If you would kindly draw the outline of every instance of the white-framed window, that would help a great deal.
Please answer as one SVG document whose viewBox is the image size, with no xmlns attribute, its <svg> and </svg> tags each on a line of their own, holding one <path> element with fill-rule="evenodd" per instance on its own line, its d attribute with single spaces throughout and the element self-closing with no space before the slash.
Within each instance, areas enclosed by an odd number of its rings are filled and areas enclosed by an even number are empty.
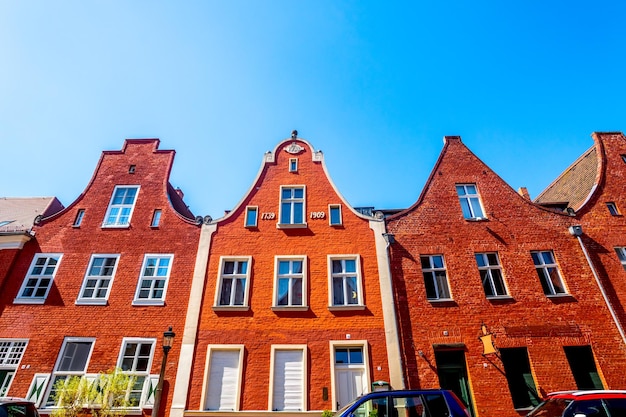
<svg viewBox="0 0 626 417">
<path fill-rule="evenodd" d="M 332 397 L 333 411 L 338 410 L 359 396 L 370 391 L 371 382 L 368 370 L 370 369 L 368 347 L 367 341 L 361 340 L 344 340 L 340 341 L 330 341 L 330 349 L 332 369 L 331 375 Z"/>
<path fill-rule="evenodd" d="M 498 254 L 494 252 L 490 253 L 476 253 L 475 256 L 481 278 L 481 280 L 486 296 L 489 298 L 507 295 L 507 289 L 503 277 L 499 260 Z"/>
<path fill-rule="evenodd" d="M 275 259 L 275 269 L 274 302 L 273 304 L 275 308 L 299 308 L 306 307 L 307 301 L 306 297 L 307 281 L 307 262 L 305 256 L 277 256 Z"/>
<path fill-rule="evenodd" d="M 615 251 L 624 269 L 626 270 L 626 247 L 614 247 Z"/>
<path fill-rule="evenodd" d="M 330 205 L 329 206 L 329 224 L 332 226 L 338 226 L 342 225 L 342 216 L 341 205 L 339 204 L 332 204 Z"/>
<path fill-rule="evenodd" d="M 305 186 L 281 186 L 280 212 L 279 216 L 280 222 L 278 225 L 279 228 L 297 227 L 306 227 L 305 216 Z"/>
<path fill-rule="evenodd" d="M 151 227 L 158 227 L 160 223 L 160 221 L 162 214 L 162 210 L 160 209 L 155 209 L 153 213 L 153 215 L 151 223 Z"/>
<path fill-rule="evenodd" d="M 207 359 L 205 367 L 205 375 L 201 401 L 204 410 L 211 411 L 239 411 L 240 399 L 241 393 L 244 345 L 209 345 L 207 349 Z"/>
<path fill-rule="evenodd" d="M 457 184 L 456 189 L 462 210 L 463 215 L 465 219 L 484 219 L 485 217 L 480 198 L 477 188 L 475 184 Z"/>
<path fill-rule="evenodd" d="M 307 367 L 306 354 L 307 345 L 272 345 L 271 350 L 270 370 L 271 372 L 270 378 L 269 407 L 269 411 L 290 411 L 297 412 L 306 411 L 306 395 L 307 391 L 306 384 Z"/>
<path fill-rule="evenodd" d="M 289 172 L 297 172 L 298 170 L 298 158 L 290 158 L 289 161 Z"/>
<path fill-rule="evenodd" d="M 560 274 L 558 266 L 555 259 L 553 251 L 550 250 L 546 251 L 532 251 L 531 255 L 544 292 L 548 296 L 554 295 L 567 294 L 566 289 Z"/>
<path fill-rule="evenodd" d="M 85 209 L 79 209 L 77 212 L 73 225 L 73 227 L 80 227 L 81 224 L 84 217 L 85 211 Z"/>
<path fill-rule="evenodd" d="M 79 296 L 76 302 L 78 304 L 106 304 L 111 288 L 114 276 L 116 271 L 120 254 L 94 254 L 91 258 L 80 292 Z"/>
<path fill-rule="evenodd" d="M 121 347 L 117 366 L 124 372 L 134 377 L 134 382 L 128 386 L 127 393 L 127 399 L 133 408 L 141 405 L 144 386 L 149 377 L 156 341 L 155 339 L 124 338 Z"/>
<path fill-rule="evenodd" d="M 28 342 L 27 340 L 19 339 L 0 339 L 0 397 L 6 397 L 16 371 L 22 358 Z"/>
<path fill-rule="evenodd" d="M 250 228 L 257 227 L 258 225 L 258 207 L 256 206 L 247 206 L 246 209 L 245 213 L 245 217 L 244 224 L 245 222 L 245 227 Z"/>
<path fill-rule="evenodd" d="M 46 408 L 56 406 L 54 400 L 58 381 L 66 381 L 73 376 L 83 377 L 86 373 L 87 367 L 92 351 L 95 339 L 91 338 L 66 338 L 63 343 L 62 347 L 53 372 L 44 404 Z"/>
<path fill-rule="evenodd" d="M 451 296 L 448 282 L 446 269 L 443 255 L 421 255 L 420 258 L 422 270 L 426 291 L 427 300 L 450 300 Z"/>
<path fill-rule="evenodd" d="M 607 202 L 606 205 L 609 212 L 612 216 L 619 216 L 619 211 L 617 208 L 616 204 L 613 202 Z"/>
<path fill-rule="evenodd" d="M 164 302 L 173 261 L 173 254 L 146 254 L 144 258 L 133 304 L 151 304 L 162 305 Z"/>
<path fill-rule="evenodd" d="M 57 271 L 63 255 L 58 253 L 50 254 L 43 253 L 35 255 L 20 289 L 18 295 L 14 301 L 16 303 L 24 303 L 43 304 L 49 292 L 54 280 Z"/>
<path fill-rule="evenodd" d="M 357 255 L 328 255 L 328 262 L 330 282 L 329 297 L 329 307 L 364 307 L 362 292 L 360 257 Z"/>
<path fill-rule="evenodd" d="M 105 217 L 102 227 L 129 227 L 130 221 L 140 187 L 137 185 L 132 186 L 116 186 L 113 192 Z"/>
<path fill-rule="evenodd" d="M 252 258 L 248 257 L 220 257 L 220 265 L 215 303 L 214 307 L 237 308 L 248 309 L 248 301 L 250 270 Z"/>
</svg>

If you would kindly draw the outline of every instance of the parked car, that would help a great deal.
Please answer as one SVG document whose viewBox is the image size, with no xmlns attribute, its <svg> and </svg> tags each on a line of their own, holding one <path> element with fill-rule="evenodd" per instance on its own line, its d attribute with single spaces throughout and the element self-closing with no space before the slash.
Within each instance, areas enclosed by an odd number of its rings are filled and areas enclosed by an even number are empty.
<svg viewBox="0 0 626 417">
<path fill-rule="evenodd" d="M 33 402 L 20 398 L 8 397 L 0 397 L 0 417 L 39 417 L 39 414 L 35 405 Z"/>
<path fill-rule="evenodd" d="M 359 397 L 335 413 L 335 417 L 470 417 L 469 412 L 463 404 L 453 392 L 446 390 L 393 390 L 389 391 L 376 391 Z"/>
<path fill-rule="evenodd" d="M 626 391 L 610 390 L 591 390 L 589 391 L 570 391 L 556 392 L 548 394 L 547 398 L 530 412 L 526 417 L 621 417 L 626 416 Z"/>
</svg>

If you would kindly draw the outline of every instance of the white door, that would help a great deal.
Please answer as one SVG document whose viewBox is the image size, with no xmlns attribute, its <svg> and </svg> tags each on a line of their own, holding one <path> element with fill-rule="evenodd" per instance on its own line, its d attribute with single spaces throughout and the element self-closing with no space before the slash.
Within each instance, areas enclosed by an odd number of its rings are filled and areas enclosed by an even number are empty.
<svg viewBox="0 0 626 417">
<path fill-rule="evenodd" d="M 211 354 L 207 397 L 205 409 L 208 410 L 229 411 L 233 411 L 237 410 L 238 400 L 238 390 L 240 373 L 239 368 L 239 350 L 213 350 Z"/>
<path fill-rule="evenodd" d="M 339 409 L 367 391 L 365 384 L 364 371 L 363 369 L 346 369 L 336 368 L 336 377 L 335 381 L 337 389 L 337 409 Z"/>
<path fill-rule="evenodd" d="M 303 411 L 304 407 L 304 375 L 303 350 L 277 350 L 275 353 L 275 361 L 273 395 L 272 411 Z"/>
</svg>

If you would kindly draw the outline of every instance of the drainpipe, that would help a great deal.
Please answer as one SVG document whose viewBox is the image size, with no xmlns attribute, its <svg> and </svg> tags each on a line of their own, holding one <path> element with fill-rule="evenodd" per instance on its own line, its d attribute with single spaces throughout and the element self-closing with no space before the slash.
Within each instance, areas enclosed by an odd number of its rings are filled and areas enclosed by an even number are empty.
<svg viewBox="0 0 626 417">
<path fill-rule="evenodd" d="M 569 227 L 570 234 L 576 237 L 579 243 L 599 288 L 607 306 L 615 323 L 622 338 L 622 340 L 626 345 L 626 335 L 609 300 L 605 290 L 601 282 L 595 267 L 583 242 L 581 237 L 583 233 L 582 226 L 578 225 L 574 225 Z"/>
</svg>

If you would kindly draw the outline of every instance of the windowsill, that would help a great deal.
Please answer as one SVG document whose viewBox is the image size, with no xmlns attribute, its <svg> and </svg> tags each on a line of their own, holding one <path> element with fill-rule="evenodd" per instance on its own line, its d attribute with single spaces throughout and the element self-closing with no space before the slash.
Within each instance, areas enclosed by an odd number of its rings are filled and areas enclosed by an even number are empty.
<svg viewBox="0 0 626 417">
<path fill-rule="evenodd" d="M 279 229 L 289 229 L 306 228 L 308 227 L 307 223 L 291 224 L 289 224 L 277 223 L 276 226 Z"/>
<path fill-rule="evenodd" d="M 487 296 L 486 298 L 489 300 L 495 301 L 502 300 L 512 300 L 513 298 L 512 296 L 508 295 L 499 295 L 495 296 Z"/>
<path fill-rule="evenodd" d="M 130 223 L 126 223 L 128 224 L 103 224 L 102 223 L 101 228 L 106 229 L 126 229 L 130 227 Z"/>
<path fill-rule="evenodd" d="M 471 222 L 476 222 L 489 221 L 489 219 L 485 217 L 477 217 L 473 218 L 464 218 L 466 221 Z"/>
<path fill-rule="evenodd" d="M 342 223 L 339 223 L 335 224 L 330 224 L 331 228 L 332 227 L 338 228 L 343 226 L 343 224 Z"/>
<path fill-rule="evenodd" d="M 564 298 L 574 298 L 572 294 L 566 293 L 562 293 L 560 294 L 546 294 L 546 297 L 549 298 L 555 299 Z"/>
<path fill-rule="evenodd" d="M 365 310 L 366 306 L 361 304 L 357 304 L 359 305 L 344 305 L 338 306 L 334 305 L 332 306 L 328 306 L 329 311 L 350 311 Z"/>
<path fill-rule="evenodd" d="M 213 311 L 247 311 L 251 308 L 248 306 L 214 306 L 212 307 Z"/>
<path fill-rule="evenodd" d="M 42 305 L 45 303 L 45 299 L 43 298 L 32 299 L 26 298 L 19 298 L 19 297 L 14 299 L 13 304 L 29 304 Z"/>
<path fill-rule="evenodd" d="M 272 311 L 280 312 L 295 311 L 307 311 L 309 310 L 309 306 L 273 306 L 271 307 Z"/>
<path fill-rule="evenodd" d="M 79 299 L 75 301 L 75 305 L 107 305 L 108 301 L 107 299 Z"/>
<path fill-rule="evenodd" d="M 439 299 L 427 299 L 428 302 L 432 304 L 450 304 L 455 303 L 455 300 L 451 298 L 444 298 L 446 299 L 441 298 Z"/>
<path fill-rule="evenodd" d="M 139 300 L 135 299 L 137 300 L 133 300 L 132 305 L 135 306 L 162 306 L 165 304 L 164 300 L 145 300 L 143 299 Z"/>
<path fill-rule="evenodd" d="M 245 225 L 244 227 L 247 229 L 258 229 L 258 225 L 254 224 L 256 225 Z"/>
</svg>

